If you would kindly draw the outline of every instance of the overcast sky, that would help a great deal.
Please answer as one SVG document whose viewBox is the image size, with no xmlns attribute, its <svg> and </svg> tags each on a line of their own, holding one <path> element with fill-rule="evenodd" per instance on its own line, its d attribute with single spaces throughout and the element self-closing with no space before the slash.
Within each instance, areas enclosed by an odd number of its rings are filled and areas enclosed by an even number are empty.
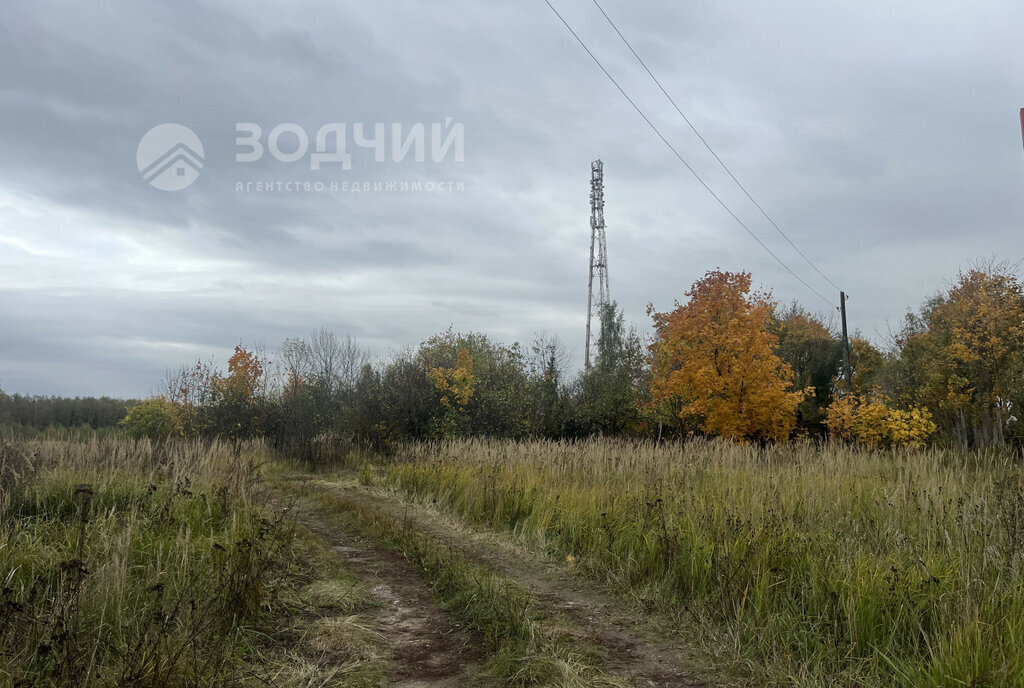
<svg viewBox="0 0 1024 688">
<path fill-rule="evenodd" d="M 646 303 L 665 311 L 707 269 L 747 270 L 779 298 L 825 314 L 831 308 L 775 263 L 698 184 L 609 82 L 542 1 L 198 2 L 4 0 L 0 5 L 0 385 L 6 392 L 138 396 L 156 390 L 165 370 L 211 355 L 222 364 L 237 342 L 268 346 L 323 326 L 355 336 L 380 356 L 447 328 L 484 331 L 503 341 L 528 341 L 537 330 L 556 333 L 582 361 L 588 264 L 590 160 L 604 159 L 610 285 L 628 320 L 647 331 Z M 705 137 L 774 219 L 831 279 L 850 292 L 850 325 L 880 342 L 901 317 L 975 259 L 1024 259 L 1024 158 L 1018 112 L 1024 101 L 1024 4 L 1018 2 L 849 2 L 741 0 L 701 3 L 603 1 L 605 9 Z M 464 127 L 465 161 L 427 159 L 376 162 L 373 150 L 349 145 L 353 168 L 276 160 L 236 163 L 236 122 L 258 122 L 265 135 L 278 123 L 298 123 L 311 137 L 328 122 L 429 125 L 449 117 Z M 719 169 L 589 0 L 552 1 L 676 147 L 764 241 L 805 280 L 835 302 L 839 297 L 783 240 Z M 166 121 L 189 126 L 202 142 L 206 159 L 200 176 L 183 191 L 163 191 L 146 183 L 136 165 L 137 145 L 147 130 Z M 239 181 L 319 182 L 462 182 L 462 189 L 442 192 L 238 192 Z M 281 149 L 298 145 L 286 134 Z"/>
</svg>

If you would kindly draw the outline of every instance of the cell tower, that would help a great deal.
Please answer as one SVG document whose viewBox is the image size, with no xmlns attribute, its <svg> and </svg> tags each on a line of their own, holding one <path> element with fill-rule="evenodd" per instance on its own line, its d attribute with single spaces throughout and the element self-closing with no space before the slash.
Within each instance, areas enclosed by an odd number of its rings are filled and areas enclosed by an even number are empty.
<svg viewBox="0 0 1024 688">
<path fill-rule="evenodd" d="M 592 339 L 592 321 L 596 315 L 600 327 L 600 318 L 604 307 L 610 300 L 608 277 L 606 240 L 604 215 L 603 176 L 603 162 L 599 159 L 591 162 L 591 189 L 590 193 L 591 217 L 590 268 L 589 268 L 585 363 L 586 368 L 590 367 L 594 343 Z M 595 299 L 595 275 L 597 283 L 597 293 Z"/>
</svg>

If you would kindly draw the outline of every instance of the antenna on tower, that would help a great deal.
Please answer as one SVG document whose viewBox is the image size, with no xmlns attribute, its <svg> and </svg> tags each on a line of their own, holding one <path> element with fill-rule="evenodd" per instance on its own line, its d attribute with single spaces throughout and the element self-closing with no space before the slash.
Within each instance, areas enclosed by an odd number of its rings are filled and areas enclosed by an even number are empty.
<svg viewBox="0 0 1024 688">
<path fill-rule="evenodd" d="M 591 219 L 590 266 L 589 270 L 585 360 L 585 369 L 590 367 L 593 347 L 591 323 L 595 313 L 600 320 L 606 305 L 610 302 L 607 263 L 607 254 L 605 233 L 603 183 L 603 162 L 599 159 L 591 162 L 591 189 L 590 193 Z M 595 274 L 598 282 L 596 299 L 594 290 Z"/>
</svg>

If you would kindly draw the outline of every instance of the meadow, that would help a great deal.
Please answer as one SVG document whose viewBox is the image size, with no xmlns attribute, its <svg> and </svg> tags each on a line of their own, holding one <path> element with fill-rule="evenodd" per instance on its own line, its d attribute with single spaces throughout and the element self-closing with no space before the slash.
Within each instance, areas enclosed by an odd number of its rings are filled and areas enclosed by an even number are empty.
<svg viewBox="0 0 1024 688">
<path fill-rule="evenodd" d="M 511 534 L 568 561 L 583 574 L 611 582 L 620 592 L 653 609 L 677 609 L 681 624 L 703 623 L 725 628 L 736 658 L 769 684 L 816 686 L 984 686 L 1024 685 L 1024 482 L 1019 461 L 1004 453 L 927 451 L 860 451 L 837 446 L 781 445 L 766 450 L 715 440 L 659 445 L 610 439 L 573 443 L 470 440 L 409 446 L 383 471 L 388 485 L 406 496 L 440 506 L 468 522 Z"/>
<path fill-rule="evenodd" d="M 558 686 L 637 685 L 628 656 L 601 647 L 610 638 L 679 656 L 708 685 L 851 686 L 1018 686 L 1024 683 L 1024 475 L 1019 460 L 1005 452 L 930 450 L 869 451 L 807 442 L 760 448 L 717 440 L 666 443 L 597 439 L 579 442 L 467 440 L 407 444 L 388 456 L 355 452 L 314 468 L 274 454 L 261 442 L 133 441 L 95 435 L 91 438 L 0 440 L 0 685 L 87 686 L 269 685 L 288 686 L 386 686 L 436 670 L 459 685 Z M 449 644 L 443 667 L 416 649 L 424 638 Z M 630 624 L 644 616 L 656 620 L 662 641 Z M 646 664 L 648 685 L 678 685 Z M 685 648 L 692 645 L 713 661 L 689 662 Z M 574 580 L 595 591 L 589 602 L 573 591 Z M 603 636 L 586 628 L 603 608 Z M 599 590 L 609 590 L 620 602 L 610 606 Z"/>
</svg>

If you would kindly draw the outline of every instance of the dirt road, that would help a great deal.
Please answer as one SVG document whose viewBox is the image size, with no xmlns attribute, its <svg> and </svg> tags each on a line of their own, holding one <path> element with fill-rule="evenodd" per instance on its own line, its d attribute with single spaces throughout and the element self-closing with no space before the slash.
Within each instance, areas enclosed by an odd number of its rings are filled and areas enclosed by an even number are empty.
<svg viewBox="0 0 1024 688">
<path fill-rule="evenodd" d="M 396 493 L 358 484 L 354 476 L 330 480 L 310 475 L 293 475 L 282 485 L 294 501 L 297 520 L 323 541 L 349 571 L 361 581 L 374 603 L 366 616 L 392 659 L 385 685 L 412 687 L 431 686 L 491 685 L 481 672 L 492 649 L 456 621 L 438 605 L 423 571 L 358 522 L 368 514 L 390 519 L 436 544 L 525 588 L 544 628 L 591 660 L 602 685 L 678 687 L 745 685 L 740 680 L 708 677 L 715 673 L 704 663 L 698 667 L 693 658 L 698 654 L 677 635 L 666 632 L 655 618 L 626 604 L 603 585 L 574 574 L 567 563 L 527 549 L 505 535 L 475 530 L 431 506 L 411 503 L 400 498 Z M 596 685 L 576 680 L 558 680 L 544 685 Z M 345 511 L 332 507 L 328 498 L 347 504 Z"/>
</svg>

